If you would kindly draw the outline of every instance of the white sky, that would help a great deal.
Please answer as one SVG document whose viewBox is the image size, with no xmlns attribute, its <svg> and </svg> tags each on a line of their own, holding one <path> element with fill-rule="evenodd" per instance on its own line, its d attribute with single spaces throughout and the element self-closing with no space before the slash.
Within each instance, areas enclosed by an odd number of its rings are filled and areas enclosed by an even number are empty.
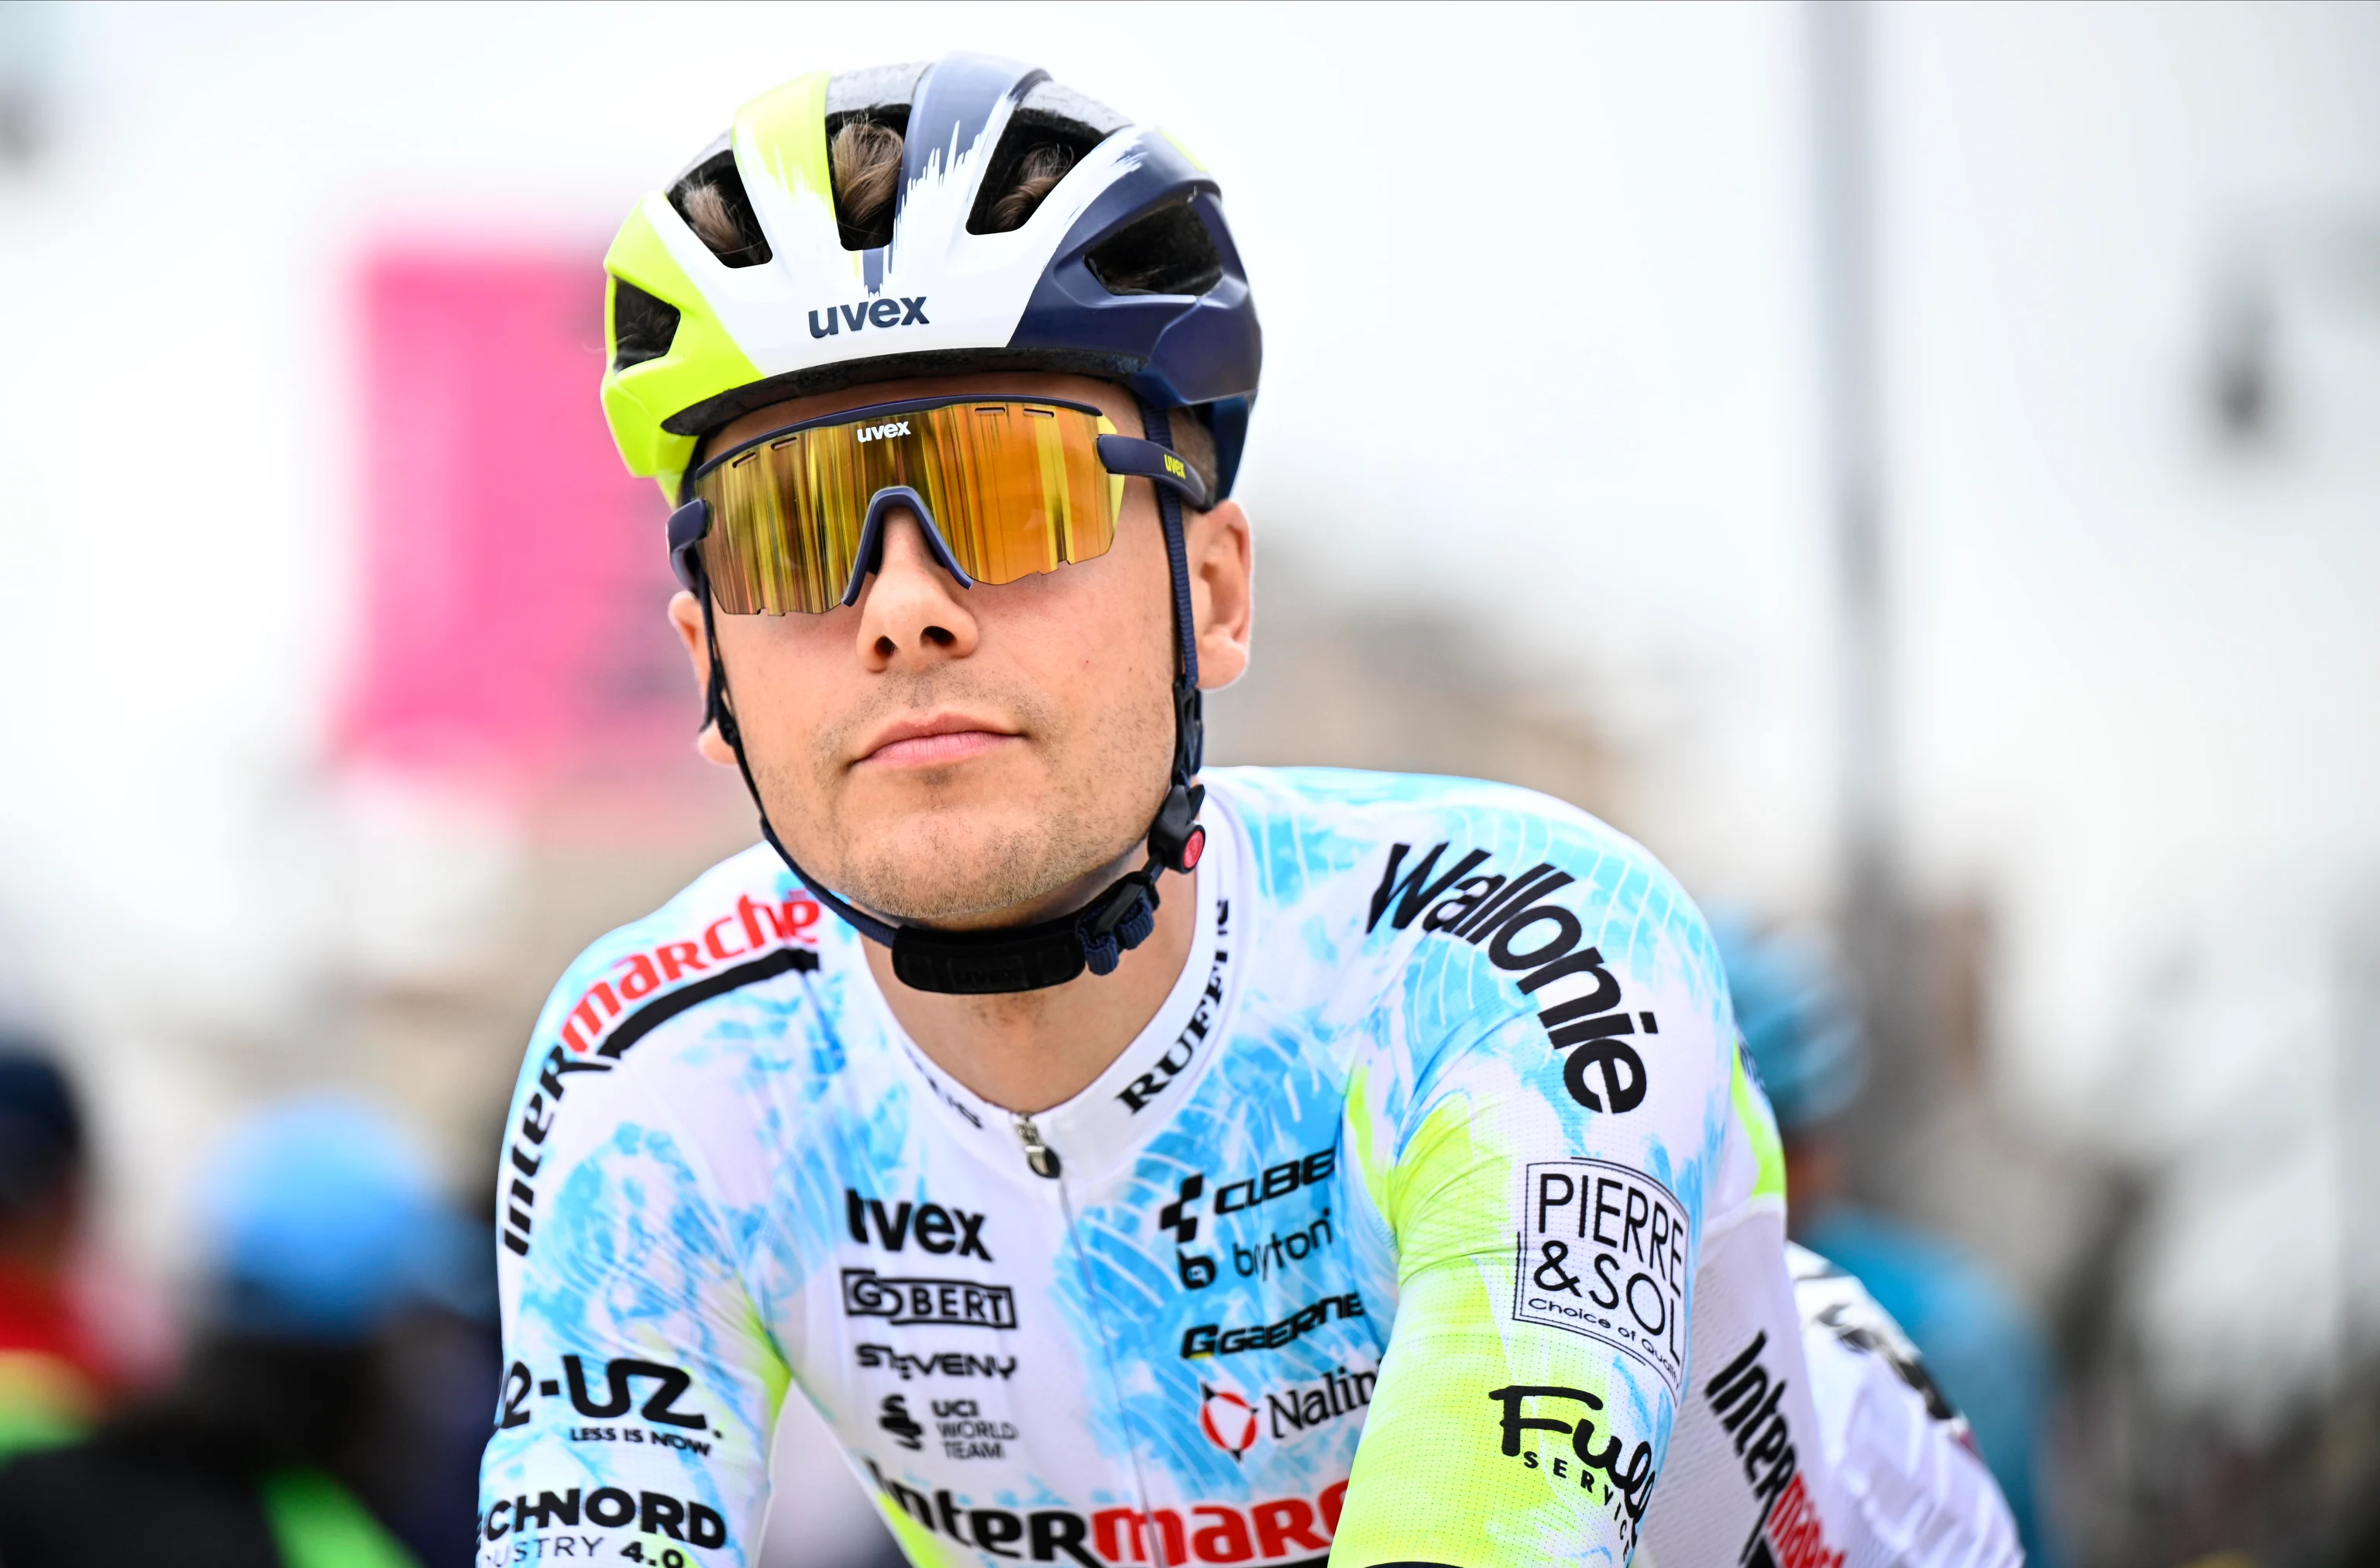
<svg viewBox="0 0 2380 1568">
<path fill-rule="evenodd" d="M 317 974 L 334 922 L 309 790 L 345 634 L 352 443 L 342 292 L 350 259 L 380 237 L 601 245 L 627 206 L 714 136 L 741 99 L 802 69 L 994 48 L 1173 131 L 1220 176 L 1267 326 L 1268 376 L 1242 490 L 1259 524 L 1356 595 L 1427 600 L 1468 614 L 1532 679 L 1570 687 L 1645 767 L 1652 844 L 1704 888 L 1788 909 L 1823 903 L 1831 862 L 1831 598 L 1818 473 L 1802 15 L 1790 7 L 86 6 L 56 14 L 57 140 L 44 164 L 0 183 L 0 281 L 13 303 L 0 454 L 14 480 L 0 584 L 0 978 L 118 1030 L 195 1039 L 271 1026 Z M 1907 828 L 1926 886 L 1993 894 L 2004 917 L 2003 1053 L 2047 1114 L 2087 1112 L 2152 957 L 2177 942 L 2208 946 L 2248 904 L 2321 930 L 2321 904 L 2380 867 L 2380 6 L 1926 6 L 1881 13 L 1888 481 L 1900 618 Z M 2242 255 L 2277 290 L 2283 424 L 2273 452 L 2242 461 L 2212 447 L 2196 397 L 2215 281 Z"/>
</svg>

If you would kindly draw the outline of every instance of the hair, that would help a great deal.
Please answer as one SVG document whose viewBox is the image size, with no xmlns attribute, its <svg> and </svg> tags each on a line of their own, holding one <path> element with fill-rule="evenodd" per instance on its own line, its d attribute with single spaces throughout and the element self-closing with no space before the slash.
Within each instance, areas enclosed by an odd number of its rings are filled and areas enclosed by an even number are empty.
<svg viewBox="0 0 2380 1568">
<path fill-rule="evenodd" d="M 1098 280 L 1112 294 L 1202 293 L 1220 276 L 1220 261 L 1205 227 L 1187 205 L 1175 205 L 1143 217 L 1107 240 L 1087 260 Z M 845 249 L 873 249 L 890 243 L 905 144 L 903 128 L 860 114 L 844 120 L 829 137 L 829 170 L 840 237 Z M 703 162 L 671 191 L 672 202 L 703 243 L 731 267 L 768 261 L 770 252 L 730 152 L 722 152 Z M 1077 148 L 1059 140 L 1033 140 L 1013 153 L 1003 139 L 968 227 L 972 233 L 1002 233 L 1022 227 L 1078 160 Z M 1196 409 L 1176 408 L 1170 419 L 1172 444 L 1213 492 L 1219 465 L 1216 443 L 1204 416 Z"/>
</svg>

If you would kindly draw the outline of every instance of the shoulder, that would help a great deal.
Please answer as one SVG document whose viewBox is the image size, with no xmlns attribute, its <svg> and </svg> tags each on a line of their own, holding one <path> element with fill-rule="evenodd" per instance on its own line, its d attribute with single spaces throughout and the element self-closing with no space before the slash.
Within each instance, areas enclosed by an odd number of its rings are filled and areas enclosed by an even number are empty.
<svg viewBox="0 0 2380 1568">
<path fill-rule="evenodd" d="M 552 1222 L 564 1172 L 624 1161 L 652 1166 L 655 1192 L 690 1181 L 738 1198 L 756 1198 L 767 1189 L 764 1141 L 750 1135 L 787 1101 L 808 1103 L 806 1087 L 843 1067 L 836 1028 L 819 1015 L 860 963 L 850 937 L 763 845 L 712 868 L 661 908 L 595 941 L 564 971 L 532 1031 L 514 1096 L 506 1136 L 508 1197 L 498 1205 L 507 1247 L 527 1258 L 536 1224 Z"/>
<path fill-rule="evenodd" d="M 1337 769 L 1220 769 L 1210 778 L 1247 835 L 1261 916 L 1325 917 L 1334 957 L 1393 949 L 1418 957 L 1426 938 L 1439 937 L 1482 954 L 1497 971 L 1518 976 L 1532 993 L 1559 978 L 1547 967 L 1566 959 L 1570 973 L 1588 967 L 1584 948 L 1595 947 L 1602 965 L 1643 972 L 1690 971 L 1696 990 L 1712 991 L 1721 971 L 1706 925 L 1683 889 L 1645 848 L 1581 808 L 1534 791 L 1480 780 Z"/>
<path fill-rule="evenodd" d="M 568 966 L 549 997 L 532 1040 L 532 1058 L 545 1048 L 560 1049 L 570 1058 L 616 1064 L 660 1027 L 695 1009 L 788 976 L 818 972 L 841 931 L 764 844 L 738 854 L 707 871 L 659 909 L 595 941 Z"/>
</svg>

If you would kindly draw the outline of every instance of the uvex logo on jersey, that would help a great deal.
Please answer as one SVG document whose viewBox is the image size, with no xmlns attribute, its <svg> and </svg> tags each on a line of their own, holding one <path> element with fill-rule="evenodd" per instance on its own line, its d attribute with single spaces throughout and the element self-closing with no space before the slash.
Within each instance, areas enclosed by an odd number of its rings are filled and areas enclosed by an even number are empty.
<svg viewBox="0 0 2380 1568">
<path fill-rule="evenodd" d="M 885 1318 L 894 1326 L 931 1325 L 1014 1330 L 1017 1326 L 1013 1287 L 949 1279 L 880 1277 L 868 1269 L 846 1269 L 842 1271 L 843 1306 L 847 1316 Z"/>
<path fill-rule="evenodd" d="M 664 942 L 625 955 L 613 963 L 613 975 L 589 985 L 563 1018 L 559 1044 L 549 1049 L 536 1090 L 525 1100 L 517 1136 L 508 1147 L 510 1175 L 502 1239 L 508 1249 L 525 1258 L 530 1250 L 544 1144 L 555 1122 L 568 1075 L 606 1071 L 644 1036 L 682 1011 L 740 988 L 794 971 L 814 971 L 819 964 L 810 930 L 820 919 L 820 906 L 798 892 L 773 906 L 739 894 L 735 910 L 705 924 L 698 940 Z"/>
<path fill-rule="evenodd" d="M 1175 1568 L 1193 1563 L 1257 1565 L 1318 1559 L 1327 1553 L 1341 1515 L 1347 1482 L 1336 1482 L 1312 1501 L 1292 1496 L 1240 1505 L 1203 1504 L 1185 1509 L 1106 1508 L 1088 1514 L 1060 1507 L 1030 1510 L 967 1506 L 945 1488 L 932 1493 L 888 1477 L 871 1458 L 867 1468 L 881 1493 L 925 1530 L 991 1557 L 1043 1562 L 1070 1562 L 1086 1568 L 1141 1562 Z"/>
<path fill-rule="evenodd" d="M 1607 1506 L 1623 1529 L 1622 1562 L 1632 1550 L 1657 1477 L 1650 1442 L 1638 1441 L 1623 1462 L 1621 1438 L 1612 1434 L 1597 1444 L 1596 1414 L 1605 1410 L 1605 1401 L 1588 1391 L 1556 1385 L 1510 1385 L 1489 1391 L 1488 1397 L 1500 1405 L 1501 1454 L 1520 1458 L 1526 1468 L 1546 1470 L 1556 1482 L 1572 1482 Z M 1524 1452 L 1522 1435 L 1529 1430 L 1569 1435 L 1570 1454 L 1548 1453 L 1536 1447 Z M 1538 1414 L 1525 1413 L 1533 1404 Z"/>
<path fill-rule="evenodd" d="M 1335 1146 L 1268 1167 L 1256 1176 L 1223 1184 L 1216 1190 L 1211 1211 L 1218 1216 L 1249 1209 L 1296 1191 L 1324 1183 L 1335 1171 Z M 1182 1250 L 1199 1237 L 1202 1203 L 1208 1191 L 1204 1172 L 1194 1172 L 1180 1183 L 1175 1198 L 1160 1209 L 1156 1229 L 1172 1232 L 1177 1250 L 1177 1273 L 1185 1288 L 1202 1289 L 1215 1282 L 1218 1260 Z M 1253 1249 L 1233 1245 L 1234 1262 L 1243 1277 L 1269 1270 L 1282 1254 L 1300 1261 L 1316 1246 L 1333 1239 L 1327 1204 L 1318 1223 L 1294 1232 L 1287 1241 L 1276 1234 L 1265 1248 Z"/>
<path fill-rule="evenodd" d="M 1523 1190 L 1523 1226 L 1517 1236 L 1512 1319 L 1567 1330 L 1608 1343 L 1655 1372 L 1676 1397 L 1682 1393 L 1684 1345 L 1681 1322 L 1687 1282 L 1687 1223 L 1682 1208 L 1666 1187 L 1645 1173 L 1605 1161 L 1573 1160 L 1526 1164 Z"/>
<path fill-rule="evenodd" d="M 914 324 L 932 324 L 925 313 L 927 296 L 884 298 L 824 308 L 822 322 L 820 310 L 814 309 L 808 311 L 808 325 L 814 339 L 835 334 L 846 328 L 855 334 L 871 326 L 880 330 Z"/>
<path fill-rule="evenodd" d="M 1564 1087 L 1575 1100 L 1590 1109 L 1623 1114 L 1643 1103 L 1648 1084 L 1643 1057 L 1620 1037 L 1658 1032 L 1654 1013 L 1625 1011 L 1621 986 L 1595 946 L 1579 947 L 1585 930 L 1573 911 L 1543 900 L 1576 879 L 1543 861 L 1518 876 L 1471 875 L 1489 858 L 1486 851 L 1473 850 L 1432 880 L 1448 843 L 1440 842 L 1399 880 L 1411 845 L 1394 844 L 1370 906 L 1367 933 L 1389 913 L 1392 929 L 1402 930 L 1420 914 L 1422 930 L 1475 945 L 1487 942 L 1489 960 L 1500 969 L 1522 973 L 1520 989 L 1530 995 L 1563 980 L 1560 1001 L 1548 995 L 1538 1016 L 1555 1051 L 1570 1051 L 1563 1071 Z"/>
<path fill-rule="evenodd" d="M 977 1258 L 988 1262 L 993 1260 L 979 1235 L 986 1215 L 929 1202 L 901 1201 L 889 1209 L 883 1202 L 846 1187 L 846 1222 L 852 1240 L 862 1245 L 875 1244 L 886 1250 L 899 1252 L 912 1240 L 919 1249 L 930 1254 Z"/>
<path fill-rule="evenodd" d="M 1212 1024 L 1214 1008 L 1220 1004 L 1224 992 L 1224 978 L 1230 957 L 1230 900 L 1217 900 L 1217 946 L 1206 985 L 1188 1023 L 1148 1070 L 1138 1075 L 1115 1096 L 1135 1115 L 1162 1092 L 1191 1065 Z"/>
<path fill-rule="evenodd" d="M 1706 1385 L 1705 1397 L 1733 1440 L 1758 1512 L 1741 1558 L 1751 1568 L 1841 1568 L 1845 1554 L 1828 1546 L 1820 1518 L 1798 1467 L 1798 1454 L 1782 1405 L 1788 1383 L 1761 1364 L 1767 1338 L 1763 1330 Z"/>
</svg>

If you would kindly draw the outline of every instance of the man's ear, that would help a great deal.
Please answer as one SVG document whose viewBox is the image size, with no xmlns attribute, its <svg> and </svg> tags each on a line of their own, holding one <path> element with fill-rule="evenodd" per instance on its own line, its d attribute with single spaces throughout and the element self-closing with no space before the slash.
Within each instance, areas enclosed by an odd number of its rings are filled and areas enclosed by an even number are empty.
<svg viewBox="0 0 2380 1568">
<path fill-rule="evenodd" d="M 1202 689 L 1221 689 L 1238 680 L 1247 668 L 1252 624 L 1252 543 L 1249 521 L 1237 501 L 1225 500 L 1208 511 L 1186 517 L 1185 541 Z"/>
<path fill-rule="evenodd" d="M 667 613 L 673 627 L 686 648 L 693 671 L 698 700 L 707 704 L 710 662 L 701 607 L 691 592 L 681 590 L 671 599 Z M 716 724 L 709 722 L 705 706 L 706 721 L 698 739 L 698 751 L 707 760 L 719 766 L 735 768 L 735 758 L 719 733 Z"/>
</svg>

